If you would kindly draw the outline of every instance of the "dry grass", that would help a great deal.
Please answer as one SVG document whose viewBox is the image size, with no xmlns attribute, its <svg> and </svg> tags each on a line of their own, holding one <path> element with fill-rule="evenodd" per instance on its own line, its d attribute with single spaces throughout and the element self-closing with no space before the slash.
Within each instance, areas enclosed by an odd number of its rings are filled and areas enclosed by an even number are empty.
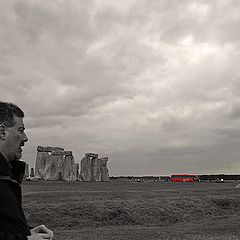
<svg viewBox="0 0 240 240">
<path fill-rule="evenodd" d="M 57 233 L 57 239 L 169 239 L 240 239 L 238 232 L 240 216 L 240 190 L 233 188 L 237 183 L 227 183 L 223 184 L 209 183 L 197 183 L 193 184 L 185 183 L 161 183 L 157 182 L 145 183 L 137 183 L 116 181 L 109 183 L 89 183 L 41 182 L 25 182 L 23 188 L 24 197 L 23 202 L 27 218 L 32 225 L 37 225 L 43 222 Z"/>
</svg>

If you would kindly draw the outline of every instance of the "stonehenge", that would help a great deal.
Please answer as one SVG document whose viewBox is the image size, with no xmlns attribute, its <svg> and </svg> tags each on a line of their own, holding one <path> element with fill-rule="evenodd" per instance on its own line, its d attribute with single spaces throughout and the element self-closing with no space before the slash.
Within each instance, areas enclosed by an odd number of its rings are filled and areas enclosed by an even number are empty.
<svg viewBox="0 0 240 240">
<path fill-rule="evenodd" d="M 38 146 L 37 151 L 36 163 L 35 170 L 35 177 L 45 180 L 57 180 L 72 181 L 76 180 L 77 166 L 78 165 L 74 163 L 74 156 L 73 156 L 71 151 L 64 151 L 64 148 L 46 146 L 48 147 L 46 147 Z"/>
<path fill-rule="evenodd" d="M 81 162 L 81 170 L 78 163 L 75 163 L 74 157 L 72 151 L 65 151 L 64 148 L 47 146 L 37 146 L 37 152 L 35 170 L 35 175 L 33 169 L 31 169 L 31 175 L 39 179 L 48 180 L 52 181 L 55 180 L 72 181 L 79 180 L 89 182 L 110 181 L 109 176 L 109 172 L 107 167 L 108 157 L 98 158 L 98 154 L 94 153 L 86 153 Z M 28 174 L 29 176 L 29 169 Z"/>
<path fill-rule="evenodd" d="M 102 158 L 98 158 L 98 154 L 92 153 L 86 153 L 84 157 L 82 158 L 81 163 L 81 168 L 80 179 L 85 182 L 93 182 L 106 181 L 110 181 L 109 177 L 109 173 L 107 168 L 107 164 L 108 158 L 106 157 Z"/>
</svg>

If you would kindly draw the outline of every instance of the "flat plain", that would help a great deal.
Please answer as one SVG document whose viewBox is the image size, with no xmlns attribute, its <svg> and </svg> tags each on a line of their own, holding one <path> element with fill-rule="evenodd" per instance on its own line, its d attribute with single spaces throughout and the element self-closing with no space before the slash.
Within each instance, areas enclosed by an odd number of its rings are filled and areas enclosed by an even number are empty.
<svg viewBox="0 0 240 240">
<path fill-rule="evenodd" d="M 214 183 L 216 182 L 179 183 L 163 182 L 135 182 L 120 180 L 113 180 L 110 182 L 83 182 L 41 181 L 32 182 L 24 181 L 23 186 L 23 204 L 27 220 L 32 227 L 43 223 L 54 230 L 55 240 L 125 240 L 129 239 L 134 240 L 139 240 L 143 239 L 150 240 L 162 239 L 169 240 L 182 240 L 198 240 L 202 239 L 217 240 L 231 240 L 240 239 L 240 189 L 235 187 L 239 182 Z"/>
</svg>

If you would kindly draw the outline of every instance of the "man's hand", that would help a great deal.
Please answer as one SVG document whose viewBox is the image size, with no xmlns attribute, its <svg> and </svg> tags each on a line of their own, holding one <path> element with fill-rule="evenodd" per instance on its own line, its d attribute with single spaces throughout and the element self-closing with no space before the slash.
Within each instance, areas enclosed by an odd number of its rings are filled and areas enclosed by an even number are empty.
<svg viewBox="0 0 240 240">
<path fill-rule="evenodd" d="M 48 234 L 33 234 L 35 235 L 31 235 L 27 237 L 28 239 L 29 240 L 44 240 L 49 239 L 47 240 L 51 239 L 51 237 L 50 239 Z"/>
<path fill-rule="evenodd" d="M 41 226 L 34 227 L 34 228 L 30 230 L 31 234 L 32 235 L 28 237 L 34 236 L 38 235 L 36 236 L 40 237 L 39 239 L 47 239 L 52 240 L 53 236 L 53 231 L 52 231 L 49 229 L 44 225 L 39 225 Z M 28 240 L 34 240 L 36 239 L 34 238 L 30 239 Z M 36 240 L 38 240 L 38 239 L 37 237 Z"/>
</svg>

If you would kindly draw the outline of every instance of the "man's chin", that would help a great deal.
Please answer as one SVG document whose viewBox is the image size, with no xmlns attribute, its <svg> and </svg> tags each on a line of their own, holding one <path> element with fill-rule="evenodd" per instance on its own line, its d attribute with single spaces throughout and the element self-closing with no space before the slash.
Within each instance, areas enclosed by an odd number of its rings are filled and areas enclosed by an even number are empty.
<svg viewBox="0 0 240 240">
<path fill-rule="evenodd" d="M 22 152 L 18 151 L 20 152 L 17 152 L 15 156 L 15 160 L 19 161 L 22 157 Z"/>
</svg>

